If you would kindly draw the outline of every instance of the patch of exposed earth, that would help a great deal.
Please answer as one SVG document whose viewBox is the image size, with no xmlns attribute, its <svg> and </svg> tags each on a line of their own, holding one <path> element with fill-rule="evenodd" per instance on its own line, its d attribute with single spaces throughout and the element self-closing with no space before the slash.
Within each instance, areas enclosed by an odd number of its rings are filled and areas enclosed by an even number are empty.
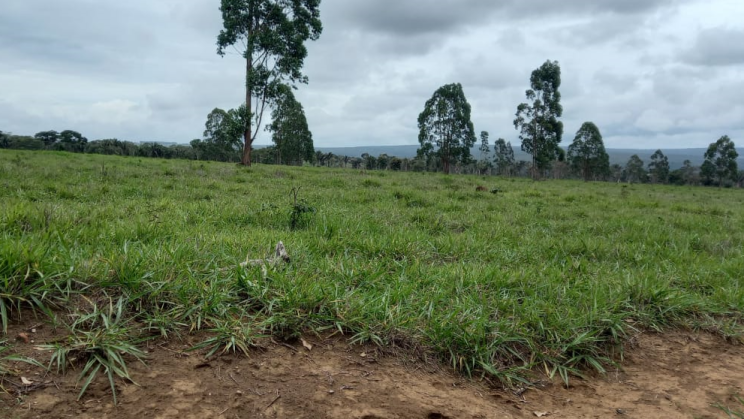
<svg viewBox="0 0 744 419">
<path fill-rule="evenodd" d="M 305 338 L 307 345 L 273 343 L 247 357 L 228 355 L 206 361 L 202 354 L 184 351 L 193 343 L 174 341 L 150 344 L 147 365 L 130 362 L 130 373 L 138 385 L 116 381 L 120 405 L 114 406 L 107 380 L 97 378 L 79 402 L 78 370 L 60 376 L 23 364 L 13 364 L 30 385 L 24 386 L 13 377 L 2 384 L 8 392 L 0 397 L 0 417 L 21 418 L 235 418 L 525 418 L 545 417 L 554 418 L 718 418 L 727 416 L 711 404 L 721 403 L 736 407 L 733 396 L 744 393 L 744 346 L 729 344 L 712 335 L 675 332 L 663 334 L 641 334 L 627 351 L 621 369 L 586 379 L 572 378 L 567 389 L 560 380 L 543 380 L 541 385 L 519 393 L 491 387 L 484 382 L 466 379 L 443 368 L 381 354 L 372 346 L 350 346 L 342 338 Z M 35 346 L 53 338 L 53 332 L 36 324 L 34 334 L 27 323 L 9 332 L 10 337 L 26 332 L 32 341 L 18 340 L 12 350 L 46 362 L 51 354 L 36 350 Z"/>
</svg>

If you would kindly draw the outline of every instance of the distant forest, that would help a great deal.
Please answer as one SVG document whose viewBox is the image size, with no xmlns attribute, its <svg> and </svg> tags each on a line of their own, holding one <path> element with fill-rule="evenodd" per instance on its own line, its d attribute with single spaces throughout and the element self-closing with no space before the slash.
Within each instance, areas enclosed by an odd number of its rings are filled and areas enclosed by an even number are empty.
<svg viewBox="0 0 744 419">
<path fill-rule="evenodd" d="M 652 183 L 733 187 L 744 187 L 744 170 L 738 169 L 744 162 L 737 154 L 733 161 L 725 162 L 718 156 L 706 158 L 711 149 L 696 148 L 661 151 L 620 149 L 608 149 L 610 170 L 584 180 L 637 183 Z M 57 151 L 154 158 L 204 160 L 239 163 L 243 152 L 239 145 L 221 147 L 209 138 L 193 140 L 190 144 L 121 141 L 117 139 L 103 139 L 90 141 L 80 133 L 72 130 L 56 131 L 40 131 L 34 135 L 15 135 L 0 130 L 0 149 Z M 441 171 L 440 160 L 417 155 L 418 146 L 323 147 L 304 153 L 303 159 L 284 162 L 276 145 L 266 146 L 258 145 L 252 149 L 253 162 L 261 164 L 277 164 L 308 165 L 331 168 L 344 168 L 360 170 L 425 171 Z M 459 163 L 453 168 L 453 173 L 489 176 L 530 177 L 531 164 L 528 154 L 510 145 L 511 157 L 505 161 L 494 155 L 495 149 L 472 147 L 471 156 L 465 164 Z M 583 177 L 581 171 L 567 160 L 558 160 L 552 162 L 544 178 L 559 179 L 579 179 Z"/>
</svg>

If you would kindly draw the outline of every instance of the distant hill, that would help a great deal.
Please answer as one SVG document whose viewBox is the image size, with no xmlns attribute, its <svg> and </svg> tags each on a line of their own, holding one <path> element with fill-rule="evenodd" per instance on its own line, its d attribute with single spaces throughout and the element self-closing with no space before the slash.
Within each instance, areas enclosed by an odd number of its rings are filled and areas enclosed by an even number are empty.
<svg viewBox="0 0 744 419">
<path fill-rule="evenodd" d="M 351 157 L 361 157 L 362 154 L 367 153 L 375 157 L 381 154 L 403 158 L 414 158 L 419 145 L 402 145 L 400 146 L 370 146 L 348 147 L 316 147 L 316 149 L 326 153 L 330 152 L 337 155 L 345 155 Z M 685 160 L 690 160 L 692 164 L 698 166 L 703 163 L 706 148 L 691 148 L 687 149 L 667 149 L 662 151 L 668 157 L 671 169 L 680 168 Z M 610 159 L 610 163 L 624 165 L 632 155 L 636 154 L 643 160 L 646 165 L 650 162 L 650 157 L 656 150 L 644 149 L 607 149 Z M 531 160 L 530 156 L 516 146 L 514 150 L 516 160 Z M 744 155 L 740 155 L 738 160 L 739 168 L 744 167 Z M 474 147 L 472 151 L 473 156 L 480 156 L 480 152 Z"/>
</svg>

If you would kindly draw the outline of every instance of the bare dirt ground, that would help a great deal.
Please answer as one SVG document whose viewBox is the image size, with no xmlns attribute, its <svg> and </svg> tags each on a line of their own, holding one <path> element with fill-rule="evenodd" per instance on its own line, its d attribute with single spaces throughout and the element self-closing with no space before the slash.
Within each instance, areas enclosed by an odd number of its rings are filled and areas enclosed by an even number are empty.
<svg viewBox="0 0 744 419">
<path fill-rule="evenodd" d="M 202 354 L 182 352 L 194 342 L 153 342 L 148 349 L 148 366 L 132 361 L 131 372 L 138 385 L 116 381 L 120 405 L 114 407 L 107 381 L 97 379 L 80 401 L 76 400 L 79 390 L 77 370 L 61 376 L 24 364 L 13 364 L 30 385 L 24 385 L 14 378 L 3 382 L 6 393 L 0 396 L 0 417 L 5 418 L 238 418 L 417 418 L 430 419 L 453 418 L 611 418 L 719 418 L 727 416 L 710 404 L 721 403 L 736 407 L 732 396 L 744 393 L 744 346 L 731 345 L 712 335 L 676 332 L 663 334 L 643 334 L 636 337 L 631 348 L 627 349 L 622 369 L 587 379 L 572 378 L 568 389 L 560 381 L 543 378 L 542 385 L 521 392 L 490 387 L 482 381 L 470 380 L 449 372 L 445 368 L 381 354 L 373 346 L 350 346 L 341 338 L 305 337 L 310 350 L 299 341 L 294 344 L 271 343 L 247 357 L 230 355 L 205 360 Z M 17 340 L 14 350 L 46 362 L 50 355 L 33 348 L 55 337 L 48 327 L 25 322 L 9 332 L 10 337 L 27 332 L 31 341 Z"/>
</svg>

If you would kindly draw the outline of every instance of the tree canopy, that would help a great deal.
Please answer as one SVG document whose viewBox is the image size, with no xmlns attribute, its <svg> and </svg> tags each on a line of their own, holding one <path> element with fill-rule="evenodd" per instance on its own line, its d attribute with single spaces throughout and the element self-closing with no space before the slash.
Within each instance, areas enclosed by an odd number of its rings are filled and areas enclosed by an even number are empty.
<svg viewBox="0 0 744 419">
<path fill-rule="evenodd" d="M 644 182 L 646 177 L 646 172 L 644 168 L 644 163 L 636 153 L 629 158 L 629 160 L 626 165 L 625 170 L 625 174 L 626 178 L 629 183 L 640 182 Z"/>
<path fill-rule="evenodd" d="M 515 163 L 514 151 L 510 142 L 506 142 L 503 138 L 499 138 L 494 144 L 494 161 L 496 165 L 497 171 L 500 175 L 504 175 L 511 176 Z"/>
<path fill-rule="evenodd" d="M 449 174 L 451 163 L 467 163 L 471 158 L 470 150 L 476 140 L 475 130 L 471 118 L 471 107 L 464 94 L 461 84 L 455 83 L 445 85 L 436 90 L 433 95 L 425 104 L 425 108 L 418 118 L 420 150 L 418 155 L 434 155 L 441 160 L 444 173 Z"/>
<path fill-rule="evenodd" d="M 303 161 L 313 162 L 315 155 L 312 137 L 302 105 L 298 102 L 289 86 L 283 86 L 276 102 L 277 103 L 272 113 L 273 122 L 267 127 L 272 133 L 272 140 L 276 148 L 276 164 L 282 164 L 301 165 Z"/>
<path fill-rule="evenodd" d="M 518 106 L 514 123 L 515 128 L 520 132 L 519 137 L 522 142 L 521 146 L 522 150 L 532 155 L 533 163 L 533 178 L 539 178 L 541 172 L 549 168 L 552 161 L 556 160 L 558 145 L 561 141 L 563 132 L 563 124 L 557 119 L 562 116 L 563 109 L 560 103 L 561 97 L 559 90 L 561 83 L 561 70 L 558 62 L 548 60 L 540 67 L 532 72 L 530 79 L 531 88 L 526 91 L 526 98 L 532 103 L 522 103 Z"/>
<path fill-rule="evenodd" d="M 577 132 L 572 144 L 568 148 L 568 159 L 572 168 L 577 172 L 581 174 L 582 178 L 586 181 L 609 174 L 610 170 L 609 161 L 609 157 L 605 149 L 601 133 L 598 127 L 593 122 L 584 122 Z"/>
<path fill-rule="evenodd" d="M 236 110 L 232 110 L 226 111 L 219 108 L 214 108 L 207 116 L 202 140 L 198 139 L 193 140 L 190 144 L 199 159 L 203 159 L 232 162 L 239 158 L 238 153 L 242 151 L 241 137 L 242 135 L 242 127 Z"/>
<path fill-rule="evenodd" d="M 479 169 L 481 172 L 485 172 L 489 170 L 491 166 L 490 156 L 489 135 L 488 131 L 481 131 L 480 136 L 481 143 L 479 149 L 480 152 Z"/>
<path fill-rule="evenodd" d="M 736 160 L 738 156 L 735 145 L 728 136 L 724 135 L 714 143 L 711 143 L 704 156 L 705 160 L 701 167 L 701 176 L 706 183 L 710 183 L 717 182 L 718 186 L 723 186 L 725 180 L 737 181 L 738 167 Z"/>
<path fill-rule="evenodd" d="M 651 157 L 651 161 L 648 166 L 649 168 L 649 173 L 654 183 L 662 183 L 666 184 L 669 180 L 670 170 L 669 162 L 668 158 L 667 158 L 660 149 L 654 152 Z"/>
<path fill-rule="evenodd" d="M 33 137 L 43 142 L 46 147 L 48 147 L 56 143 L 59 139 L 60 134 L 56 130 L 44 131 L 36 133 Z"/>
<path fill-rule="evenodd" d="M 0 130 L 0 148 L 9 148 L 10 146 L 10 134 L 7 134 Z"/>
<path fill-rule="evenodd" d="M 322 31 L 322 25 L 320 19 L 320 0 L 221 0 L 223 27 L 217 38 L 218 54 L 224 55 L 227 48 L 240 46 L 240 52 L 246 61 L 246 77 L 245 112 L 240 113 L 244 128 L 243 132 L 244 144 L 241 162 L 245 165 L 251 165 L 251 146 L 261 126 L 264 111 L 278 97 L 279 85 L 284 84 L 307 83 L 307 77 L 303 75 L 301 70 L 307 55 L 305 41 L 318 39 Z"/>
</svg>

